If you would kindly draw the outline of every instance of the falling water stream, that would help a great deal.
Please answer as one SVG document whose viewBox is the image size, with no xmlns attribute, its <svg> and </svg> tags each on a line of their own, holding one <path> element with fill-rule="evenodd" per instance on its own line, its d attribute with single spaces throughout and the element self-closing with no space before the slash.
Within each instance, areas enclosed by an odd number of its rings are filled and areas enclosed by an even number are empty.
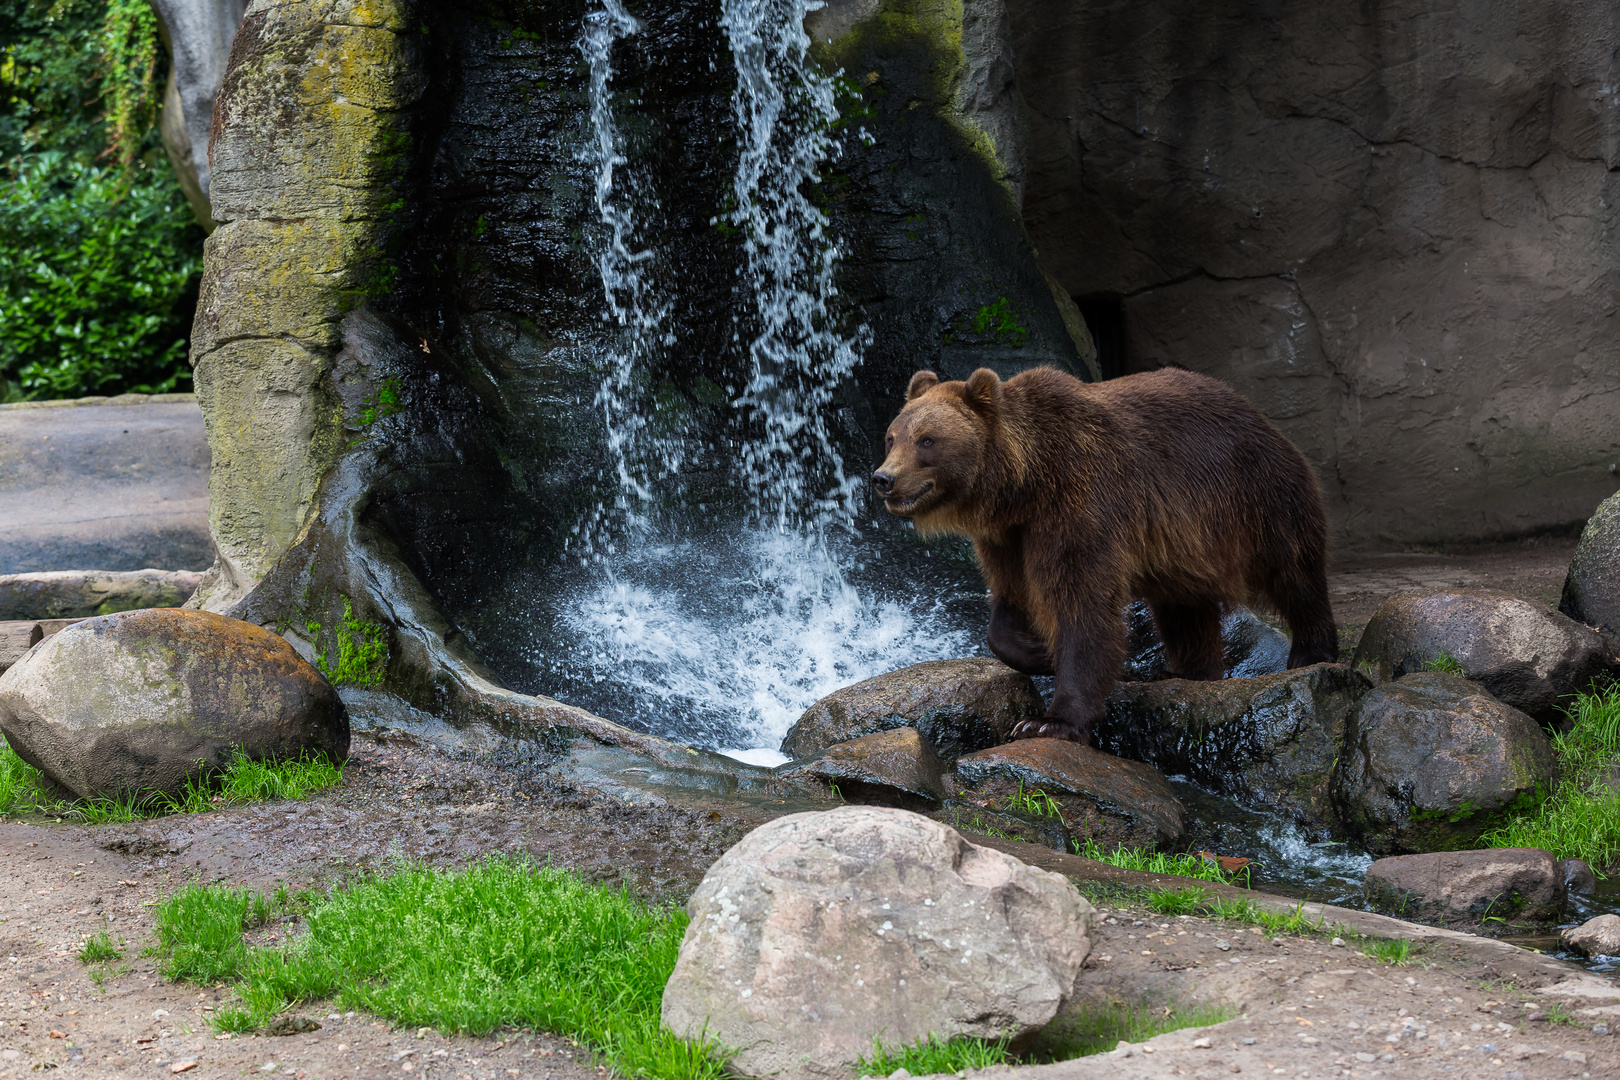
<svg viewBox="0 0 1620 1080">
<path fill-rule="evenodd" d="M 643 234 L 659 195 L 637 172 L 620 130 L 613 84 L 613 48 L 641 29 L 618 0 L 586 17 L 579 44 L 590 73 L 588 160 L 596 177 L 597 256 L 610 339 L 597 398 L 614 486 L 577 527 L 570 553 L 581 568 L 549 598 L 551 638 L 535 657 L 551 693 L 640 728 L 764 765 L 784 760 L 776 748 L 805 707 L 838 687 L 921 660 L 979 652 L 983 618 L 982 589 L 971 566 L 945 565 L 920 579 L 877 573 L 876 538 L 861 535 L 862 470 L 847 468 L 833 437 L 832 403 L 859 363 L 865 328 L 844 332 L 833 283 L 839 253 L 826 216 L 806 192 L 837 148 L 830 133 L 837 115 L 833 82 L 807 57 L 806 0 L 723 0 L 721 20 L 736 68 L 735 116 L 738 157 L 724 223 L 740 236 L 742 257 L 734 300 L 737 385 L 727 388 L 738 431 L 731 484 L 741 499 L 697 523 L 669 510 L 699 452 L 694 433 L 654 422 L 644 371 L 661 357 L 679 356 L 683 344 L 670 329 L 671 292 L 681 284 Z M 927 562 L 933 556 L 919 548 L 909 557 Z"/>
</svg>

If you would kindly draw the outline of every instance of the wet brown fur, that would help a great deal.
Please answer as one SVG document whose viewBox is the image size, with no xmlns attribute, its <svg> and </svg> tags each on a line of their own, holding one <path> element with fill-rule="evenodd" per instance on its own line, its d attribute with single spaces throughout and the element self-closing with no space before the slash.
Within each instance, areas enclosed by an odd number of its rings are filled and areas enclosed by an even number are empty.
<svg viewBox="0 0 1620 1080">
<path fill-rule="evenodd" d="M 1175 368 L 1088 385 L 1053 369 L 1033 369 L 1006 381 L 982 368 L 964 381 L 941 382 L 929 371 L 913 376 L 906 404 L 889 429 L 887 458 L 874 478 L 891 512 L 911 517 L 921 534 L 955 533 L 972 539 L 991 594 L 990 648 L 1006 663 L 1031 674 L 1056 674 L 1056 692 L 1047 720 L 1026 722 L 1016 734 L 1066 737 L 1085 742 L 1121 669 L 1127 643 L 1121 612 L 1133 596 L 1147 600 L 1153 612 L 1173 675 L 1204 679 L 1220 678 L 1224 667 L 1220 634 L 1221 604 L 1262 604 L 1279 612 L 1293 633 L 1290 667 L 1337 659 L 1338 641 L 1326 587 L 1326 525 L 1317 480 L 1300 452 L 1241 396 L 1214 379 Z"/>
</svg>

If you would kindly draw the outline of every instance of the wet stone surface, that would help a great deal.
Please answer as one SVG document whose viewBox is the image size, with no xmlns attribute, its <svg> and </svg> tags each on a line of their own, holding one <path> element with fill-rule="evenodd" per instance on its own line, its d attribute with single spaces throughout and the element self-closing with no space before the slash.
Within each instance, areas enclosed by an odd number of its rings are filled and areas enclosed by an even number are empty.
<svg viewBox="0 0 1620 1080">
<path fill-rule="evenodd" d="M 811 757 L 832 745 L 888 729 L 914 727 L 948 765 L 963 755 L 1005 743 L 1020 720 L 1043 715 L 1043 704 L 1030 678 L 987 656 L 920 663 L 848 686 L 815 703 L 790 729 L 781 746 L 782 752 L 795 759 Z"/>
<path fill-rule="evenodd" d="M 1164 776 L 1150 766 L 1064 740 L 1041 738 L 1023 740 L 967 756 L 957 761 L 958 799 L 992 810 L 1016 809 L 1030 815 L 1059 817 L 1073 839 L 1090 838 L 1107 849 L 1122 844 L 1131 847 L 1172 847 L 1184 836 L 1184 809 Z"/>
<path fill-rule="evenodd" d="M 1567 895 L 1563 872 L 1558 862 L 1548 852 L 1532 848 L 1510 848 L 1406 855 L 1380 859 L 1366 871 L 1368 899 L 1378 909 L 1404 918 L 1436 923 L 1477 923 L 1489 917 L 1509 924 L 1557 922 L 1563 915 Z"/>
<path fill-rule="evenodd" d="M 844 801 L 924 811 L 937 807 L 947 794 L 945 766 L 915 728 L 901 728 L 877 733 L 833 745 L 806 763 L 787 766 L 777 774 L 786 779 L 809 777 L 829 785 Z"/>
<path fill-rule="evenodd" d="M 1528 715 L 1505 705 L 1466 679 L 1437 672 L 1409 675 L 1363 696 L 1347 723 L 1344 751 L 1333 770 L 1331 795 L 1345 825 L 1374 855 L 1466 849 L 1510 810 L 1529 804 L 1538 788 L 1547 789 L 1557 777 L 1557 765 L 1547 736 Z"/>
<path fill-rule="evenodd" d="M 1344 665 L 1323 664 L 1272 675 L 1210 682 L 1179 680 L 1119 684 L 1106 700 L 1106 715 L 1094 732 L 1098 749 L 1151 764 L 1167 775 L 1184 775 L 1212 792 L 1280 810 L 1311 828 L 1337 830 L 1338 823 L 1329 795 L 1329 777 L 1340 752 L 1347 718 L 1371 683 Z"/>
<path fill-rule="evenodd" d="M 1479 684 L 1504 703 L 1525 712 L 1545 725 L 1564 721 L 1563 710 L 1576 695 L 1620 676 L 1620 664 L 1598 632 L 1546 607 L 1505 593 L 1484 590 L 1432 592 L 1392 598 L 1380 607 L 1363 632 L 1352 664 L 1378 684 L 1418 672 L 1451 668 Z"/>
</svg>

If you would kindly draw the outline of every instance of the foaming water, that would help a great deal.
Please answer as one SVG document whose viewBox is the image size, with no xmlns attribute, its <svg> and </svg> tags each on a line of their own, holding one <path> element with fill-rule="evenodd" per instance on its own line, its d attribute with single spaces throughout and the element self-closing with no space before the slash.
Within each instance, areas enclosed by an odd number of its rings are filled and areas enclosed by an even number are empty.
<svg viewBox="0 0 1620 1080">
<path fill-rule="evenodd" d="M 1188 829 L 1192 848 L 1212 850 L 1221 855 L 1253 859 L 1253 886 L 1287 896 L 1354 907 L 1363 906 L 1365 872 L 1374 858 L 1349 843 L 1311 836 L 1290 818 L 1270 811 L 1248 807 L 1207 792 L 1183 777 L 1170 777 L 1175 792 L 1188 811 Z"/>
<path fill-rule="evenodd" d="M 840 554 L 806 544 L 803 535 L 762 530 L 729 537 L 646 545 L 632 553 L 605 560 L 599 571 L 558 594 L 554 626 L 579 647 L 538 656 L 559 696 L 656 734 L 712 748 L 774 751 L 807 706 L 836 689 L 907 664 L 975 653 L 981 632 L 966 630 L 978 601 L 960 571 L 887 597 L 871 581 L 859 586 L 844 575 Z"/>
</svg>

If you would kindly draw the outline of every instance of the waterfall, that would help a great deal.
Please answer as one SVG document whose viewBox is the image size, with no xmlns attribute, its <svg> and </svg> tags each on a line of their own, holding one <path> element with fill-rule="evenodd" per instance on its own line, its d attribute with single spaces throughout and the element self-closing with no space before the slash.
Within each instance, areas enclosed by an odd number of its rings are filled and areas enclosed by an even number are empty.
<svg viewBox="0 0 1620 1080">
<path fill-rule="evenodd" d="M 652 279 L 656 252 L 642 245 L 637 213 L 644 219 L 656 206 L 656 194 L 627 170 L 629 163 L 614 114 L 612 51 L 618 41 L 640 32 L 641 24 L 624 10 L 621 0 L 604 0 L 604 9 L 587 14 L 579 46 L 589 68 L 589 131 L 584 157 L 594 170 L 594 202 L 603 227 L 596 258 L 612 334 L 604 359 L 605 372 L 594 403 L 603 415 L 607 454 L 617 482 L 612 493 L 575 530 L 579 550 L 587 560 L 618 552 L 617 536 L 642 534 L 647 526 L 645 507 L 652 501 L 654 484 L 679 472 L 686 456 L 681 432 L 651 432 L 636 382 L 658 350 L 675 342 L 662 326 L 669 313 L 668 300 L 655 294 Z"/>
<path fill-rule="evenodd" d="M 831 304 L 838 251 L 828 232 L 828 218 L 805 192 L 838 149 L 830 133 L 839 116 L 833 78 L 821 72 L 808 57 L 809 38 L 802 25 L 808 9 L 821 6 L 820 0 L 723 0 L 720 24 L 730 43 L 737 75 L 735 109 L 740 148 L 730 221 L 744 236 L 749 377 L 736 405 L 757 420 L 763 434 L 745 445 L 739 463 L 760 519 L 779 528 L 808 527 L 819 536 L 828 524 L 853 525 L 857 488 L 828 432 L 828 408 L 839 385 L 850 377 L 859 360 L 858 338 L 839 334 Z"/>
<path fill-rule="evenodd" d="M 649 512 L 663 484 L 679 485 L 681 466 L 699 456 L 690 433 L 652 428 L 646 374 L 654 360 L 680 357 L 681 343 L 665 328 L 679 277 L 642 238 L 658 194 L 636 178 L 615 114 L 613 49 L 641 29 L 618 0 L 586 17 L 579 45 L 590 73 L 587 150 L 600 224 L 597 261 L 611 334 L 596 404 L 602 418 L 613 491 L 578 527 L 576 576 L 551 582 L 550 639 L 536 644 L 533 658 L 547 692 L 645 730 L 766 764 L 782 759 L 775 749 L 804 708 L 837 688 L 917 661 L 972 653 L 978 636 L 963 627 L 983 617 L 975 572 L 912 552 L 920 566 L 881 575 L 889 593 L 859 580 L 876 542 L 856 534 L 860 477 L 851 477 L 834 441 L 830 417 L 835 396 L 859 363 L 864 331 L 840 333 L 834 281 L 838 255 L 827 217 L 807 192 L 836 153 L 834 81 L 811 62 L 802 18 L 815 0 L 722 0 L 721 23 L 735 60 L 738 161 L 724 223 L 741 236 L 742 262 L 733 299 L 737 367 L 746 373 L 731 402 L 740 438 L 735 461 L 737 487 L 747 496 L 746 520 L 705 519 L 680 527 Z"/>
</svg>

